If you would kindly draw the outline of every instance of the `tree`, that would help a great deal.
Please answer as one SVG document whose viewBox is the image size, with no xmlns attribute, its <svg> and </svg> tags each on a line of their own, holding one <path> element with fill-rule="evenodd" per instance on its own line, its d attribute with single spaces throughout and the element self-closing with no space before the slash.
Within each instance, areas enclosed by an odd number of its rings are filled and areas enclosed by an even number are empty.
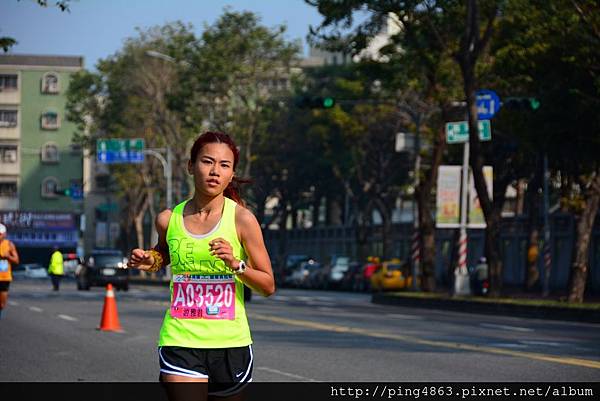
<svg viewBox="0 0 600 401">
<path fill-rule="evenodd" d="M 200 89 L 198 103 L 210 116 L 208 123 L 211 127 L 227 132 L 235 137 L 241 149 L 241 175 L 245 177 L 251 176 L 253 162 L 256 156 L 253 148 L 262 135 L 267 135 L 266 129 L 268 122 L 263 113 L 271 113 L 266 109 L 273 106 L 272 98 L 288 96 L 290 89 L 279 84 L 288 80 L 291 74 L 291 65 L 300 50 L 297 44 L 288 42 L 284 40 L 285 26 L 280 26 L 270 29 L 261 25 L 259 17 L 251 12 L 234 12 L 226 10 L 222 16 L 212 25 L 206 26 L 201 38 L 201 47 L 195 58 L 195 62 L 203 74 L 197 76 Z"/>
<path fill-rule="evenodd" d="M 147 147 L 171 147 L 174 155 L 174 174 L 176 185 L 175 201 L 182 200 L 181 184 L 185 178 L 182 167 L 187 159 L 188 142 L 197 134 L 201 120 L 188 109 L 189 105 L 178 101 L 183 96 L 182 89 L 189 89 L 181 80 L 185 76 L 174 64 L 150 58 L 145 54 L 149 50 L 157 50 L 177 55 L 193 51 L 196 41 L 190 27 L 177 22 L 139 32 L 139 37 L 128 39 L 120 52 L 98 63 L 98 73 L 82 72 L 74 76 L 68 92 L 67 117 L 78 125 L 77 139 L 94 150 L 97 138 L 144 138 Z M 127 219 L 122 219 L 123 229 L 127 233 L 133 225 L 137 234 L 137 246 L 143 246 L 141 221 L 147 211 L 154 215 L 157 201 L 155 194 L 164 193 L 162 167 L 156 159 L 148 157 L 142 167 L 127 165 L 110 165 L 111 172 L 116 179 L 124 201 Z"/>
</svg>

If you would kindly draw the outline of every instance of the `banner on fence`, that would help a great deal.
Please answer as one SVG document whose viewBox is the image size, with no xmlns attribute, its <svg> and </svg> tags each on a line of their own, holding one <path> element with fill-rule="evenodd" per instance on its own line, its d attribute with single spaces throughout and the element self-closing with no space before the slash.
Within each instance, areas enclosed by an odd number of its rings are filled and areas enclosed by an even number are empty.
<svg viewBox="0 0 600 401">
<path fill-rule="evenodd" d="M 474 184 L 472 171 L 470 168 L 469 173 L 469 206 L 468 221 L 467 228 L 485 228 L 486 226 L 485 220 L 478 196 Z M 492 199 L 493 193 L 493 170 L 492 166 L 483 166 L 483 173 L 489 197 Z"/>
<path fill-rule="evenodd" d="M 441 165 L 438 170 L 436 206 L 436 227 L 441 228 L 455 228 L 459 227 L 460 209 L 460 195 L 461 173 L 461 166 Z"/>
</svg>

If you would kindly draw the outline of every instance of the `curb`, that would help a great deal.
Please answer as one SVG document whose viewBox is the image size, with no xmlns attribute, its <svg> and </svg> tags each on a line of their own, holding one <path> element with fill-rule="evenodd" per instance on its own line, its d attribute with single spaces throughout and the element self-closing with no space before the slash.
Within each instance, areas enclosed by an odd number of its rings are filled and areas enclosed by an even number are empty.
<svg viewBox="0 0 600 401">
<path fill-rule="evenodd" d="M 377 304 L 402 306 L 446 310 L 467 313 L 492 314 L 499 315 L 554 320 L 560 320 L 591 323 L 600 323 L 600 310 L 577 308 L 569 308 L 542 306 L 534 306 L 472 301 L 453 299 L 434 299 L 418 298 L 403 296 L 394 296 L 382 294 L 373 294 L 371 302 Z"/>
</svg>

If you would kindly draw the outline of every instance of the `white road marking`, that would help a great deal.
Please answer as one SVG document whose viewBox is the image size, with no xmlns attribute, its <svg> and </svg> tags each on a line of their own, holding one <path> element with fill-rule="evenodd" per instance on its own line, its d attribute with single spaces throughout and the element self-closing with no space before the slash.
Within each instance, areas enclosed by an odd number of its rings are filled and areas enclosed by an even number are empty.
<svg viewBox="0 0 600 401">
<path fill-rule="evenodd" d="M 402 314 L 385 314 L 386 317 L 403 319 L 414 320 L 422 320 L 425 318 L 421 316 Z"/>
<path fill-rule="evenodd" d="M 18 306 L 19 304 L 18 302 L 14 301 L 8 301 L 8 304 L 12 306 Z"/>
<path fill-rule="evenodd" d="M 519 349 L 528 348 L 528 346 L 527 345 L 511 343 L 494 343 L 492 344 L 486 344 L 489 346 L 496 347 L 511 348 L 515 348 Z"/>
<path fill-rule="evenodd" d="M 65 320 L 70 321 L 78 321 L 78 319 L 77 318 L 62 314 L 59 314 L 58 317 Z"/>
<path fill-rule="evenodd" d="M 290 297 L 281 295 L 276 295 L 271 298 L 272 299 L 276 301 L 286 301 L 290 300 Z"/>
<path fill-rule="evenodd" d="M 533 332 L 534 330 L 532 329 L 520 327 L 504 325 L 481 323 L 480 325 L 481 327 L 499 329 L 512 331 L 523 332 Z"/>
<path fill-rule="evenodd" d="M 38 307 L 33 306 L 29 307 L 29 310 L 36 312 L 40 312 L 39 313 L 43 312 L 43 309 L 42 309 Z"/>
<path fill-rule="evenodd" d="M 275 373 L 280 375 L 296 379 L 304 381 L 315 382 L 316 382 L 316 380 L 297 375 L 290 373 L 284 372 L 279 370 L 266 367 L 257 367 L 257 370 L 261 370 L 266 371 L 271 373 Z"/>
<path fill-rule="evenodd" d="M 567 344 L 561 344 L 556 342 L 540 341 L 520 341 L 520 343 L 528 345 L 540 345 L 547 346 L 558 347 L 566 345 Z"/>
</svg>

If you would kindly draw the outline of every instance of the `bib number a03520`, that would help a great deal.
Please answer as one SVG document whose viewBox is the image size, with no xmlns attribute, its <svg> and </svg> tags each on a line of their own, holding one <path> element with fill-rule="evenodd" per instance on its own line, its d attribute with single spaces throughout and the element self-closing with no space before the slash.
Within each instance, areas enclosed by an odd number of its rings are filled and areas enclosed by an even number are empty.
<svg viewBox="0 0 600 401">
<path fill-rule="evenodd" d="M 235 281 L 233 277 L 229 275 L 221 276 L 208 276 L 176 275 L 173 281 L 173 296 L 170 311 L 172 317 L 182 319 L 207 319 L 230 320 L 235 319 Z"/>
</svg>

